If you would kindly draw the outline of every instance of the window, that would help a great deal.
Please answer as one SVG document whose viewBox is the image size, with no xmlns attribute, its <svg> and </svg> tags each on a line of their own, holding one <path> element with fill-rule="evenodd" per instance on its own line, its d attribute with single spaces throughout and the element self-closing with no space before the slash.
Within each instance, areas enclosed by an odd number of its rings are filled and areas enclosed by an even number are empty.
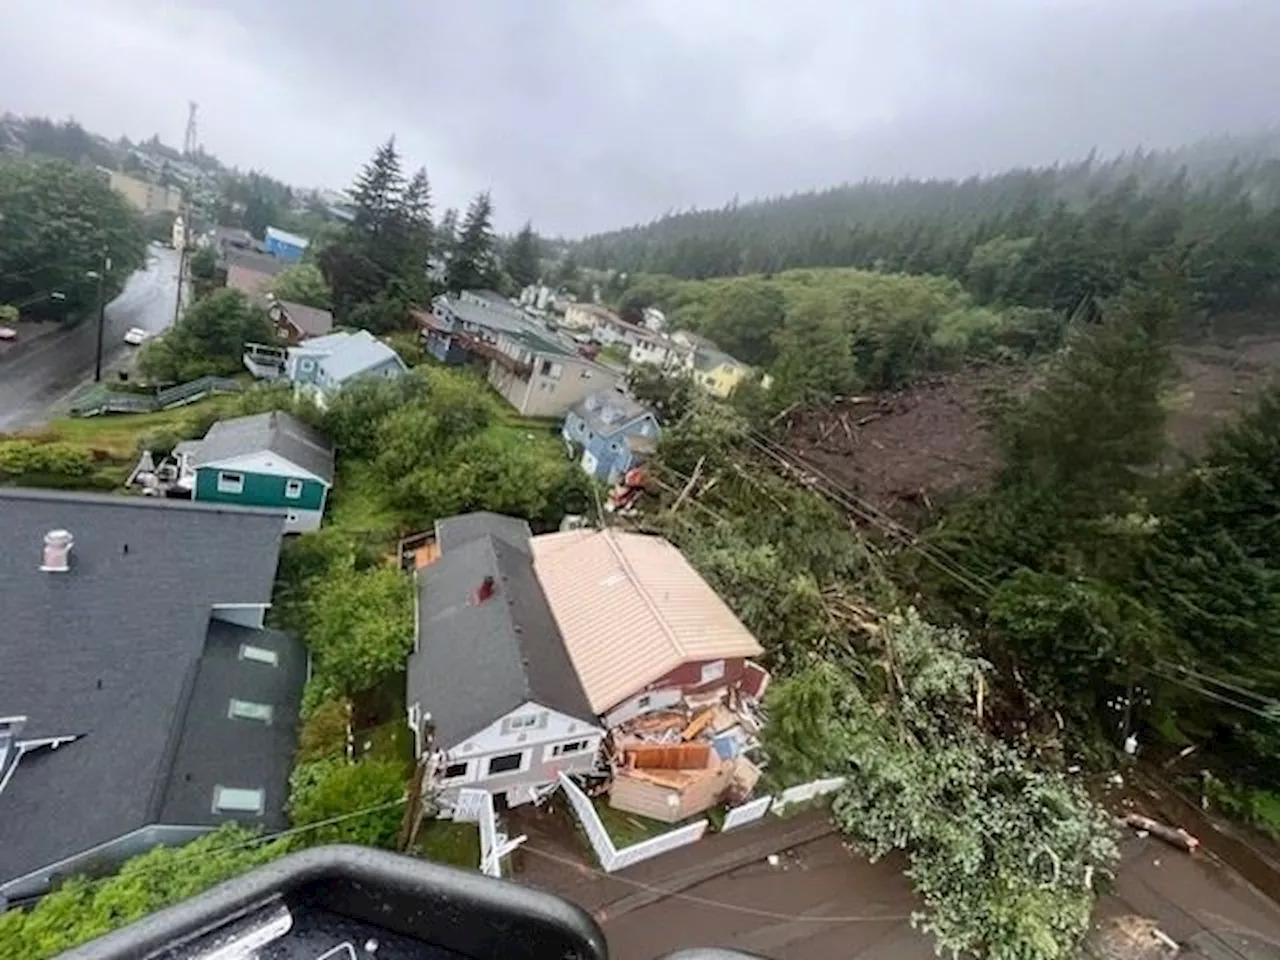
<svg viewBox="0 0 1280 960">
<path fill-rule="evenodd" d="M 278 666 L 279 657 L 276 651 L 248 644 L 242 644 L 239 649 L 239 659 L 252 661 L 268 665 L 273 667 Z"/>
<path fill-rule="evenodd" d="M 467 776 L 469 768 L 469 763 L 464 761 L 447 765 L 442 774 L 442 779 L 447 781 L 460 779 Z"/>
<path fill-rule="evenodd" d="M 258 815 L 264 811 L 265 792 L 262 788 L 251 789 L 227 787 L 219 785 L 214 790 L 212 809 L 214 813 L 244 813 Z"/>
<path fill-rule="evenodd" d="M 701 668 L 701 676 L 700 683 L 703 684 L 709 683 L 723 678 L 725 674 L 725 664 L 724 659 L 703 664 Z"/>
<path fill-rule="evenodd" d="M 642 709 L 649 707 L 652 698 L 648 695 L 644 696 L 639 698 L 636 702 L 637 708 Z"/>
<path fill-rule="evenodd" d="M 546 376 L 550 376 L 553 365 L 551 361 L 547 360 L 543 360 L 540 367 L 540 375 Z"/>
<path fill-rule="evenodd" d="M 531 729 L 537 726 L 538 720 L 537 715 L 525 715 L 510 718 L 508 722 L 508 727 L 509 731 L 515 731 Z"/>
<path fill-rule="evenodd" d="M 489 761 L 488 772 L 489 776 L 509 772 L 519 771 L 523 765 L 524 751 L 510 754 L 492 757 Z"/>
<path fill-rule="evenodd" d="M 558 757 L 580 753 L 587 751 L 592 746 L 592 741 L 588 740 L 580 740 L 566 743 L 557 744 L 552 747 L 551 754 L 554 757 Z"/>
<path fill-rule="evenodd" d="M 314 361 L 310 359 L 302 359 L 300 362 L 300 369 L 304 372 L 311 372 L 314 368 Z"/>
<path fill-rule="evenodd" d="M 229 703 L 228 716 L 232 719 L 240 719 L 256 721 L 269 724 L 273 716 L 273 709 L 272 705 L 235 699 L 231 699 Z"/>
<path fill-rule="evenodd" d="M 243 474 L 223 471 L 218 473 L 217 486 L 217 492 L 222 493 L 239 494 L 243 492 L 244 486 L 244 478 Z"/>
<path fill-rule="evenodd" d="M 286 498 L 297 499 L 302 496 L 303 488 L 303 481 L 295 479 L 291 479 L 286 481 L 285 490 L 285 494 Z"/>
</svg>

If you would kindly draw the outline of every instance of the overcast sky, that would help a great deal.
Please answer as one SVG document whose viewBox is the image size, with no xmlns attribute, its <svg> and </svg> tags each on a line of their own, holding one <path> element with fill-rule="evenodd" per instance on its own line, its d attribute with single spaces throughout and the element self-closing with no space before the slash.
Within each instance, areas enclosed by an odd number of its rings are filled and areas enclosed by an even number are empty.
<svg viewBox="0 0 1280 960">
<path fill-rule="evenodd" d="M 1280 122 L 1280 0 L 0 0 L 0 110 L 75 118 L 98 133 L 182 142 L 188 99 L 198 101 L 201 142 L 226 163 L 259 169 L 300 186 L 346 186 L 376 144 L 394 132 L 410 167 L 426 165 L 441 204 L 462 205 L 474 191 L 491 188 L 503 230 L 530 218 L 543 233 L 575 234 L 649 219 L 668 211 L 876 176 L 965 174 L 1134 146 L 1172 144 L 1227 130 L 1245 130 Z"/>
</svg>

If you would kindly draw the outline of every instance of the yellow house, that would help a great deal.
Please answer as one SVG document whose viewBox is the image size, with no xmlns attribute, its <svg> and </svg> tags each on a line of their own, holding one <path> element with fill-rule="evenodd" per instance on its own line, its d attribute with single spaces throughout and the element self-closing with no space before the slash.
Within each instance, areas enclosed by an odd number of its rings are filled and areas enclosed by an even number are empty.
<svg viewBox="0 0 1280 960">
<path fill-rule="evenodd" d="M 718 398 L 727 399 L 738 385 L 754 372 L 751 367 L 718 350 L 704 348 L 697 351 L 694 361 L 694 378 L 701 387 Z"/>
</svg>

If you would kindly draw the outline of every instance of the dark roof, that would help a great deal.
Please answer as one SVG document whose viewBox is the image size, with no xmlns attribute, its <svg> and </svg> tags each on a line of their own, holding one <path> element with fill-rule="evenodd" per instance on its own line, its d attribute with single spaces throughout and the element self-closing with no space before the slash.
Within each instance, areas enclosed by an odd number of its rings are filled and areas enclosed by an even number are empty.
<svg viewBox="0 0 1280 960">
<path fill-rule="evenodd" d="M 160 808 L 159 822 L 171 824 L 215 824 L 231 817 L 212 813 L 215 786 L 265 790 L 264 813 L 259 817 L 236 817 L 274 829 L 285 827 L 289 776 L 296 742 L 299 706 L 307 672 L 307 654 L 300 640 L 275 630 L 258 630 L 211 619 L 208 627 L 204 652 L 195 666 L 194 680 Z M 230 717 L 230 701 L 234 699 L 272 706 L 274 712 L 269 723 Z M 240 657 L 241 646 L 245 644 L 273 651 L 279 657 L 275 666 Z"/>
<path fill-rule="evenodd" d="M 270 599 L 283 530 L 281 513 L 141 497 L 0 489 L 0 603 L 5 627 L 0 648 L 0 715 L 27 716 L 24 739 L 83 734 L 76 742 L 22 759 L 0 797 L 0 881 L 15 878 L 157 821 L 174 738 L 196 665 L 204 651 L 211 608 L 216 604 L 266 604 Z M 44 536 L 55 528 L 70 531 L 74 538 L 69 572 L 51 574 L 40 569 Z"/>
<path fill-rule="evenodd" d="M 264 413 L 218 421 L 211 426 L 202 440 L 184 442 L 174 449 L 187 455 L 193 467 L 225 461 L 237 457 L 267 452 L 273 453 L 332 485 L 334 476 L 334 449 L 332 443 L 321 432 L 293 415 L 283 411 L 271 411 Z"/>
<path fill-rule="evenodd" d="M 232 247 L 224 247 L 223 252 L 224 265 L 228 267 L 234 266 L 250 271 L 268 276 L 274 276 L 296 265 L 295 262 L 269 254 Z"/>
<path fill-rule="evenodd" d="M 332 331 L 334 320 L 332 313 L 326 310 L 279 299 L 278 303 L 287 318 L 300 332 L 304 336 L 316 337 L 324 335 Z"/>
<path fill-rule="evenodd" d="M 528 701 L 587 722 L 597 723 L 528 556 L 499 537 L 486 535 L 448 551 L 418 573 L 418 650 L 410 659 L 408 674 L 409 702 L 418 702 L 433 724 L 436 746 L 449 749 Z M 477 603 L 477 592 L 487 575 L 495 578 L 495 595 Z"/>
<path fill-rule="evenodd" d="M 522 519 L 485 511 L 479 511 L 446 518 L 436 521 L 435 528 L 436 540 L 442 553 L 459 547 L 468 542 L 487 536 L 494 536 L 517 548 L 526 554 L 530 554 L 529 541 L 532 534 L 528 523 Z"/>
<path fill-rule="evenodd" d="M 632 398 L 616 390 L 611 389 L 598 391 L 587 396 L 572 408 L 593 432 L 603 437 L 611 436 L 648 415 L 652 417 L 652 412 Z"/>
</svg>

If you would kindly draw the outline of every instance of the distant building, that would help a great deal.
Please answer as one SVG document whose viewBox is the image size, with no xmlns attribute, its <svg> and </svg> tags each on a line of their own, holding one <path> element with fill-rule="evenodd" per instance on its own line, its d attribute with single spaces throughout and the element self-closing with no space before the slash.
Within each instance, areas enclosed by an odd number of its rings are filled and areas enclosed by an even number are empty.
<svg viewBox="0 0 1280 960">
<path fill-rule="evenodd" d="M 694 376 L 697 383 L 714 396 L 723 399 L 728 398 L 737 387 L 752 374 L 753 369 L 722 351 L 710 349 L 699 349 L 694 358 Z"/>
<path fill-rule="evenodd" d="M 355 380 L 375 377 L 387 379 L 397 378 L 407 372 L 407 367 L 396 352 L 368 331 L 360 330 L 353 333 L 341 332 L 309 340 L 288 349 L 283 373 L 300 391 L 309 394 L 322 409 L 331 396 Z"/>
<path fill-rule="evenodd" d="M 293 302 L 276 299 L 273 294 L 267 294 L 268 312 L 275 327 L 278 339 L 284 343 L 294 344 L 309 339 L 325 336 L 332 331 L 334 318 L 330 311 Z"/>
<path fill-rule="evenodd" d="M 666 372 L 686 371 L 692 368 L 694 356 L 694 349 L 663 335 L 638 329 L 631 334 L 628 361 L 631 366 L 646 365 L 656 366 Z"/>
<path fill-rule="evenodd" d="M 653 452 L 659 432 L 658 420 L 654 413 L 633 399 L 615 390 L 602 390 L 589 395 L 568 411 L 562 429 L 562 437 L 575 453 L 581 451 L 580 463 L 583 470 L 594 477 L 613 484 Z"/>
<path fill-rule="evenodd" d="M 181 250 L 185 248 L 186 244 L 186 232 L 184 218 L 180 215 L 175 218 L 171 232 L 171 245 L 176 250 Z"/>
<path fill-rule="evenodd" d="M 655 307 L 650 306 L 643 309 L 643 325 L 648 329 L 655 332 L 661 332 L 665 330 L 667 325 L 667 319 L 664 312 Z"/>
<path fill-rule="evenodd" d="M 563 326 L 575 330 L 592 330 L 602 325 L 607 326 L 615 322 L 622 323 L 621 319 L 611 311 L 597 304 L 576 302 L 568 304 L 564 310 Z"/>
<path fill-rule="evenodd" d="M 547 333 L 523 330 L 498 333 L 493 345 L 484 351 L 490 360 L 488 382 L 523 415 L 534 417 L 560 417 L 586 395 L 600 389 L 617 387 L 619 380 L 617 373 L 578 354 L 576 350 Z"/>
<path fill-rule="evenodd" d="M 309 245 L 309 239 L 272 227 L 267 227 L 264 242 L 264 248 L 266 252 L 286 261 L 296 262 L 301 259 Z"/>
<path fill-rule="evenodd" d="M 109 185 L 139 210 L 148 215 L 163 212 L 177 213 L 181 208 L 182 194 L 178 188 L 163 186 L 133 177 L 123 173 L 107 170 Z"/>
</svg>

